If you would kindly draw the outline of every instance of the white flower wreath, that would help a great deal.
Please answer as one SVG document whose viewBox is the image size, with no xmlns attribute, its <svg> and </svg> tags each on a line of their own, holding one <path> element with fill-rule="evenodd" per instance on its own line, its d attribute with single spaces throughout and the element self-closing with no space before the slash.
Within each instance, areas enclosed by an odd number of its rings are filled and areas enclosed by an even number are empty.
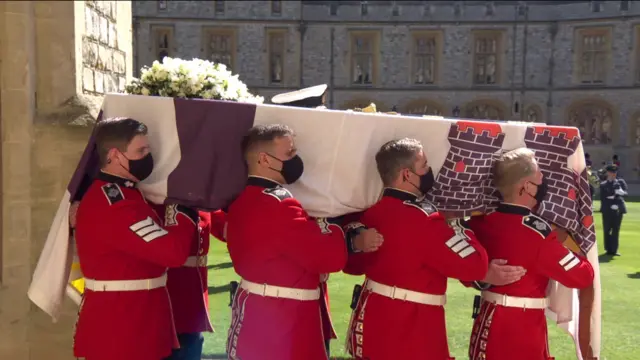
<svg viewBox="0 0 640 360">
<path fill-rule="evenodd" d="M 224 64 L 214 63 L 206 60 L 196 59 L 189 61 L 176 58 L 165 57 L 162 62 L 154 61 L 151 67 L 144 66 L 141 70 L 141 79 L 134 78 L 130 84 L 125 87 L 125 93 L 136 95 L 210 99 L 234 101 L 259 104 L 264 102 L 264 98 L 249 93 L 247 86 L 227 69 Z"/>
</svg>

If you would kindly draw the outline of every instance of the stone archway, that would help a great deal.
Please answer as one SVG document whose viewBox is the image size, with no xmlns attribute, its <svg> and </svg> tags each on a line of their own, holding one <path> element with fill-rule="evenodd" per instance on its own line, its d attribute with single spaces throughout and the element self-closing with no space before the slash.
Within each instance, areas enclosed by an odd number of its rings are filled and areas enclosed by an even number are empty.
<svg viewBox="0 0 640 360">
<path fill-rule="evenodd" d="M 615 112 L 613 106 L 607 102 L 599 99 L 586 99 L 575 102 L 569 106 L 566 119 L 566 125 L 578 127 L 583 142 L 588 145 L 600 145 L 613 144 L 616 139 L 616 131 L 618 127 L 618 120 Z"/>
<path fill-rule="evenodd" d="M 401 113 L 403 114 L 426 115 L 444 116 L 444 107 L 434 101 L 427 99 L 418 99 L 409 102 L 401 108 Z"/>
<path fill-rule="evenodd" d="M 487 99 L 485 100 L 476 100 L 469 103 L 465 105 L 463 115 L 467 118 L 482 120 L 506 120 L 505 115 L 506 117 L 507 112 L 506 107 L 500 102 L 496 100 Z"/>
<path fill-rule="evenodd" d="M 523 115 L 523 121 L 536 123 L 540 123 L 544 122 L 543 113 L 539 106 L 537 105 L 531 105 L 527 106 Z"/>
</svg>

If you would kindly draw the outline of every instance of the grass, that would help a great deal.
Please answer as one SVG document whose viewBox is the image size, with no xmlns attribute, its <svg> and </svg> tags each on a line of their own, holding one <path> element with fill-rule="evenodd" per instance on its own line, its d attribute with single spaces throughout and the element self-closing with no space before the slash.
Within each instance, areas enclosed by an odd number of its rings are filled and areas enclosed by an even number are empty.
<svg viewBox="0 0 640 360">
<path fill-rule="evenodd" d="M 603 259 L 600 264 L 602 291 L 602 350 L 600 360 L 634 360 L 640 358 L 640 312 L 637 308 L 640 304 L 640 203 L 628 203 L 628 211 L 623 220 L 620 236 L 620 252 L 623 256 L 614 258 L 607 262 Z M 204 359 L 226 359 L 225 350 L 226 335 L 230 320 L 229 296 L 228 287 L 229 282 L 238 279 L 234 271 L 224 244 L 214 239 L 210 252 L 209 277 L 210 313 L 217 333 L 205 335 Z M 446 306 L 449 346 L 453 356 L 459 359 L 466 359 L 471 323 L 472 300 L 475 291 L 465 288 L 455 281 L 450 281 L 447 294 L 448 302 Z M 332 341 L 331 355 L 340 358 L 348 358 L 344 351 L 344 338 L 351 311 L 349 307 L 353 285 L 362 282 L 362 278 L 339 273 L 331 275 L 329 282 L 332 316 L 339 339 Z M 551 351 L 556 360 L 572 360 L 576 358 L 573 344 L 569 336 L 552 324 L 549 326 Z M 602 239 L 601 218 L 600 214 L 596 213 L 596 228 L 598 240 Z M 603 253 L 602 243 L 598 243 L 599 253 Z"/>
</svg>

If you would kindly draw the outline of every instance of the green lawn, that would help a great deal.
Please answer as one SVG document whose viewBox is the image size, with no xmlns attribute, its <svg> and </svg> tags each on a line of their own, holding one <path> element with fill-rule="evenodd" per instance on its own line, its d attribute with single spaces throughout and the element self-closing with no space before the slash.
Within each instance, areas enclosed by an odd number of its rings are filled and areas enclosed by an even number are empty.
<svg viewBox="0 0 640 360">
<path fill-rule="evenodd" d="M 628 213 L 623 220 L 619 251 L 622 256 L 600 264 L 602 288 L 602 350 L 600 360 L 633 360 L 640 359 L 640 297 L 640 203 L 629 203 Z M 216 359 L 225 358 L 225 344 L 230 315 L 228 285 L 230 281 L 237 279 L 224 244 L 214 240 L 210 253 L 209 275 L 210 313 L 217 333 L 206 335 L 204 355 L 208 359 Z M 469 333 L 472 321 L 470 316 L 472 300 L 475 291 L 465 288 L 455 281 L 451 281 L 447 292 L 448 302 L 446 306 L 449 343 L 452 355 L 459 359 L 466 359 Z M 332 274 L 329 283 L 333 320 L 340 339 L 332 341 L 332 356 L 346 358 L 344 351 L 344 338 L 351 311 L 349 307 L 353 285 L 361 282 L 362 278 L 339 274 Z M 568 335 L 550 325 L 550 342 L 553 356 L 558 360 L 575 360 L 573 344 Z M 602 238 L 600 226 L 601 214 L 595 213 L 598 239 Z M 601 254 L 603 244 L 599 244 Z"/>
</svg>

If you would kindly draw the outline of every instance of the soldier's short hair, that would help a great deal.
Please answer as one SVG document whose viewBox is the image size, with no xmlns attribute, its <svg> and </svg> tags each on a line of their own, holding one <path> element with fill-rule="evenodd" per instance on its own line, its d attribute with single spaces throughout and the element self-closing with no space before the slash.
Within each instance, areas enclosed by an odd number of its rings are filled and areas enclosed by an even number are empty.
<svg viewBox="0 0 640 360">
<path fill-rule="evenodd" d="M 96 146 L 100 161 L 100 165 L 104 166 L 107 162 L 108 151 L 115 148 L 122 152 L 126 151 L 128 146 L 134 137 L 140 135 L 147 135 L 148 129 L 146 125 L 141 122 L 131 118 L 121 117 L 114 117 L 101 120 L 96 125 L 94 136 L 95 135 Z"/>
<path fill-rule="evenodd" d="M 258 149 L 273 142 L 275 139 L 287 136 L 293 136 L 294 134 L 293 130 L 286 125 L 278 124 L 270 124 L 268 125 L 257 125 L 251 128 L 242 140 L 241 148 L 245 158 L 251 153 L 255 152 Z"/>
<path fill-rule="evenodd" d="M 503 153 L 495 162 L 493 171 L 494 181 L 497 188 L 503 196 L 509 194 L 513 191 L 513 187 L 518 181 L 535 173 L 537 164 L 534 152 L 528 148 L 522 147 Z"/>
<path fill-rule="evenodd" d="M 401 170 L 408 168 L 415 171 L 414 165 L 418 155 L 423 148 L 422 144 L 418 140 L 409 138 L 390 141 L 381 146 L 375 157 L 378 172 L 385 187 L 386 186 L 391 186 L 396 179 Z"/>
</svg>

